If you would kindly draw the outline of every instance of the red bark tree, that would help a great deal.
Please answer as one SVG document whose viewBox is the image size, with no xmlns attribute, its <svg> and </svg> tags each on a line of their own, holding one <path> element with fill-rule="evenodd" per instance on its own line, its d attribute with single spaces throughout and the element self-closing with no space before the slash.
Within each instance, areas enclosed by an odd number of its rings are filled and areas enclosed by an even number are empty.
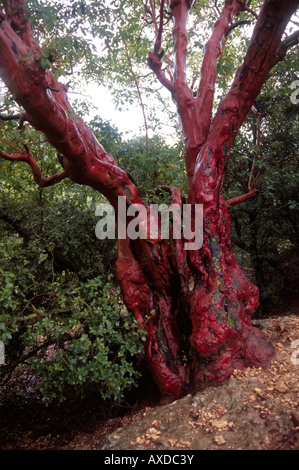
<svg viewBox="0 0 299 470">
<path fill-rule="evenodd" d="M 182 240 L 143 239 L 118 241 L 117 276 L 127 308 L 134 314 L 140 325 L 147 333 L 145 344 L 146 353 L 154 377 L 161 390 L 180 396 L 189 383 L 197 383 L 206 379 L 220 381 L 229 376 L 235 368 L 250 366 L 266 366 L 274 352 L 259 330 L 253 326 L 250 317 L 258 305 L 258 290 L 248 279 L 236 262 L 231 250 L 228 206 L 242 201 L 257 194 L 253 187 L 247 194 L 225 202 L 222 193 L 222 187 L 231 148 L 237 133 L 253 104 L 272 67 L 285 56 L 288 49 L 298 42 L 298 32 L 282 42 L 282 36 L 288 22 L 298 5 L 298 0 L 264 0 L 242 66 L 238 69 L 230 90 L 220 104 L 213 118 L 212 111 L 218 60 L 222 42 L 229 32 L 234 17 L 247 8 L 246 0 L 226 0 L 206 47 L 201 69 L 201 80 L 196 94 L 189 88 L 186 77 L 187 37 L 187 17 L 194 1 L 188 0 L 171 0 L 167 3 L 173 19 L 174 68 L 172 78 L 167 78 L 162 68 L 161 55 L 165 1 L 160 0 L 160 12 L 156 16 L 151 5 L 156 32 L 155 51 L 149 54 L 148 64 L 158 79 L 170 92 L 176 104 L 181 123 L 185 146 L 185 158 L 189 184 L 189 205 L 203 204 L 203 244 L 200 250 L 186 252 Z M 56 80 L 50 69 L 44 70 L 41 63 L 41 49 L 34 39 L 31 24 L 26 20 L 25 0 L 10 0 L 0 12 L 0 58 L 1 76 L 8 88 L 24 111 L 21 119 L 27 121 L 36 129 L 43 132 L 48 140 L 62 155 L 63 173 L 44 179 L 30 150 L 10 154 L 0 151 L 0 156 L 5 159 L 25 161 L 31 166 L 35 180 L 41 187 L 54 184 L 66 177 L 76 183 L 90 186 L 105 195 L 117 212 L 118 195 L 125 197 L 127 206 L 137 203 L 145 206 L 148 220 L 151 213 L 139 196 L 137 188 L 129 176 L 102 147 L 86 124 L 72 110 L 67 97 L 67 88 Z M 166 187 L 175 203 L 182 204 L 180 192 L 177 188 Z"/>
</svg>

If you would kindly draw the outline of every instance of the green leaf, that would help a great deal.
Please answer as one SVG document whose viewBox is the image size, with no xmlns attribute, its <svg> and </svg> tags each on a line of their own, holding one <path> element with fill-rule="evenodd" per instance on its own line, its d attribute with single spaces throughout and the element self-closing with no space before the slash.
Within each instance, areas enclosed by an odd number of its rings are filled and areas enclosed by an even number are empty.
<svg viewBox="0 0 299 470">
<path fill-rule="evenodd" d="M 46 70 L 50 64 L 50 62 L 46 59 L 43 57 L 41 59 L 41 65 L 44 70 Z"/>
<path fill-rule="evenodd" d="M 31 57 L 32 57 L 33 53 L 32 51 L 27 55 L 25 56 L 20 59 L 21 62 L 25 62 L 27 60 Z"/>
</svg>

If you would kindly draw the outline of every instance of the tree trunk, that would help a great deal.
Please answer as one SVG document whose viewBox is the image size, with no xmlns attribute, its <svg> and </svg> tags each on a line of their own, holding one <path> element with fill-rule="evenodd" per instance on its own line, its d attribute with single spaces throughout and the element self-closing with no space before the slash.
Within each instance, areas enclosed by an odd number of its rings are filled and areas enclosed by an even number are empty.
<svg viewBox="0 0 299 470">
<path fill-rule="evenodd" d="M 231 147 L 238 131 L 260 90 L 271 68 L 287 51 L 280 43 L 283 31 L 298 2 L 294 0 L 266 0 L 262 8 L 243 64 L 237 73 L 231 89 L 219 107 L 215 117 L 211 118 L 217 65 L 221 42 L 228 32 L 232 18 L 246 5 L 244 0 L 227 0 L 208 43 L 202 67 L 200 84 L 196 98 L 187 85 L 185 72 L 187 48 L 186 21 L 192 2 L 188 0 L 171 0 L 169 5 L 174 21 L 175 70 L 173 81 L 165 78 L 159 56 L 155 53 L 149 55 L 149 64 L 159 80 L 168 88 L 177 104 L 185 141 L 186 166 L 190 184 L 188 203 L 194 208 L 196 204 L 203 204 L 203 246 L 198 250 L 185 251 L 182 240 L 153 238 L 149 232 L 146 239 L 122 239 L 118 241 L 117 276 L 127 308 L 135 315 L 140 327 L 146 331 L 145 350 L 154 378 L 160 389 L 179 397 L 190 384 L 205 380 L 223 381 L 237 368 L 248 366 L 267 366 L 273 352 L 272 347 L 266 343 L 261 332 L 252 326 L 250 317 L 258 305 L 258 290 L 247 278 L 236 262 L 231 251 L 229 213 L 222 194 L 222 187 Z M 68 102 L 66 88 L 55 81 L 52 72 L 41 67 L 39 46 L 35 42 L 23 6 L 23 0 L 11 0 L 5 14 L 0 9 L 0 65 L 5 83 L 25 111 L 24 118 L 45 134 L 48 140 L 63 156 L 64 175 L 79 184 L 89 185 L 106 196 L 117 211 L 119 196 L 125 197 L 126 208 L 137 203 L 146 208 L 146 222 L 153 216 L 139 197 L 137 189 L 126 172 L 119 168 L 112 157 L 103 148 L 81 118 L 75 115 Z M 39 184 L 48 185 L 61 179 L 60 175 L 43 179 L 32 156 L 27 149 L 24 153 L 8 155 L 1 151 L 2 158 L 25 161 L 31 165 L 35 179 Z M 182 205 L 180 193 L 177 188 L 169 188 L 174 203 Z"/>
<path fill-rule="evenodd" d="M 190 315 L 192 323 L 192 331 L 190 342 L 194 351 L 192 365 L 194 380 L 207 378 L 211 380 L 221 381 L 228 377 L 234 370 L 249 366 L 267 366 L 273 353 L 273 348 L 265 341 L 261 332 L 252 326 L 250 317 L 258 306 L 258 289 L 247 278 L 245 274 L 238 265 L 232 253 L 230 241 L 230 227 L 228 209 L 223 199 L 221 189 L 225 168 L 228 158 L 227 152 L 223 145 L 215 140 L 212 146 L 205 147 L 201 153 L 201 162 L 189 196 L 189 202 L 193 204 L 202 203 L 204 208 L 204 230 L 203 245 L 200 253 L 190 252 L 190 265 L 195 282 L 190 301 Z"/>
</svg>

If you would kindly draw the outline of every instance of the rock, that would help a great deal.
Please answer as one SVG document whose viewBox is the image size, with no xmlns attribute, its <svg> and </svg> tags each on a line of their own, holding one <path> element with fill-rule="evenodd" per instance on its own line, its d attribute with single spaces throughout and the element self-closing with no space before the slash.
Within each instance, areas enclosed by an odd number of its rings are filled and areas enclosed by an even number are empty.
<svg viewBox="0 0 299 470">
<path fill-rule="evenodd" d="M 228 427 L 228 423 L 227 421 L 223 419 L 218 419 L 220 420 L 216 420 L 212 422 L 212 426 L 215 428 L 219 429 L 223 429 Z"/>
<path fill-rule="evenodd" d="M 275 384 L 274 389 L 282 393 L 284 393 L 288 391 L 288 387 L 283 380 L 280 380 Z"/>
<path fill-rule="evenodd" d="M 217 445 L 222 445 L 226 443 L 226 441 L 222 435 L 216 435 L 214 438 L 215 443 L 219 444 Z"/>
</svg>

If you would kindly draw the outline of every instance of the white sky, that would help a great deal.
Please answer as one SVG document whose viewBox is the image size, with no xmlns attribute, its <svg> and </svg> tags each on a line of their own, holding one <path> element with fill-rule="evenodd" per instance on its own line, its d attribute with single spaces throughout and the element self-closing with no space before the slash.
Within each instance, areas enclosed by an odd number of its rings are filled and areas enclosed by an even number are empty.
<svg viewBox="0 0 299 470">
<path fill-rule="evenodd" d="M 117 110 L 113 102 L 113 98 L 108 89 L 105 88 L 98 85 L 86 85 L 85 94 L 89 97 L 91 97 L 91 102 L 96 106 L 98 110 L 93 111 L 92 115 L 98 114 L 104 120 L 111 121 L 111 124 L 116 126 L 120 133 L 129 133 L 128 137 L 132 137 L 133 134 L 140 134 L 140 126 L 143 126 L 143 119 L 141 107 L 136 105 L 126 105 L 127 110 Z"/>
</svg>

